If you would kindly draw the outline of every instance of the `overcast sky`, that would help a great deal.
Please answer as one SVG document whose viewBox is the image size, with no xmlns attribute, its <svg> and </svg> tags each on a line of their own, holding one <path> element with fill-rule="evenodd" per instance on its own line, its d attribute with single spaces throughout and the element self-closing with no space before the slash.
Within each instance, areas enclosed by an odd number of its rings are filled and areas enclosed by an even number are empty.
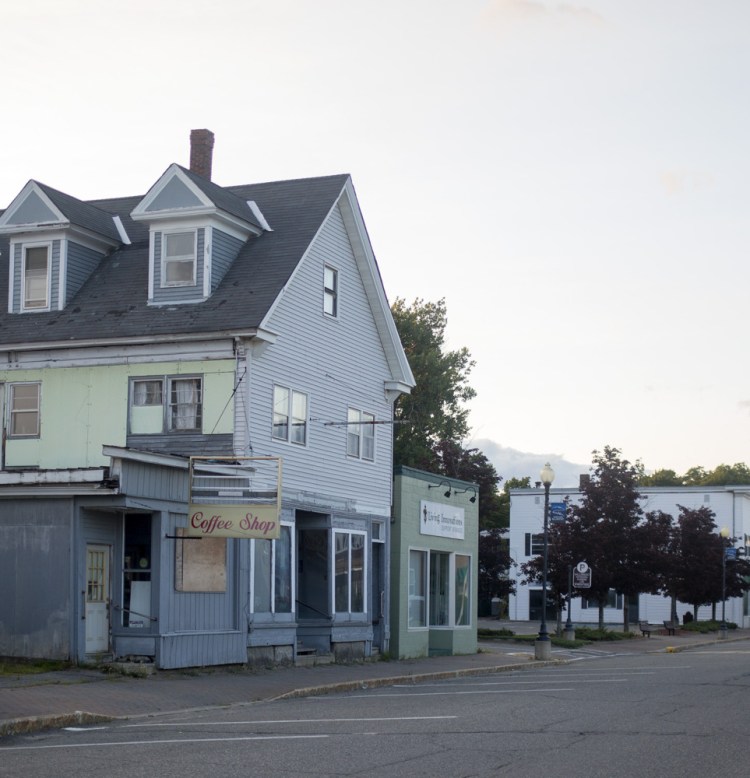
<svg viewBox="0 0 750 778">
<path fill-rule="evenodd" d="M 470 381 L 479 394 L 472 405 L 473 442 L 490 440 L 502 475 L 509 476 L 502 454 L 589 464 L 591 451 L 611 444 L 652 470 L 749 461 L 750 363 L 743 349 L 748 307 L 750 3 L 742 0 L 354 0 L 29 0 L 5 5 L 2 14 L 3 119 L 0 134 L 0 208 L 6 207 L 30 177 L 83 199 L 144 193 L 171 162 L 189 164 L 189 129 L 206 127 L 215 132 L 214 181 L 224 185 L 351 172 L 390 299 L 447 299 L 451 347 L 467 346 L 477 363 Z"/>
</svg>

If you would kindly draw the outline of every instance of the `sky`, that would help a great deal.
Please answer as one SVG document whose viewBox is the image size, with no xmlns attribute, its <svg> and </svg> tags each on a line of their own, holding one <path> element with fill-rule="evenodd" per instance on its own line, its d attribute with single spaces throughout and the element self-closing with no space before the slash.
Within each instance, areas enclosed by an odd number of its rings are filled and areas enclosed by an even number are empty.
<svg viewBox="0 0 750 778">
<path fill-rule="evenodd" d="M 2 25 L 3 122 L 0 131 L 0 209 L 8 205 L 30 177 L 82 199 L 143 194 L 172 162 L 189 164 L 189 130 L 206 127 L 215 133 L 213 181 L 228 185 L 341 173 L 351 173 L 389 299 L 447 301 L 449 348 L 467 347 L 473 356 L 470 445 L 486 452 L 503 477 L 531 475 L 549 458 L 568 484 L 589 466 L 592 451 L 611 445 L 652 471 L 750 461 L 750 361 L 742 351 L 749 277 L 750 4 L 745 0 L 218 0 L 127 0 L 27 0 L 4 7 Z"/>
</svg>

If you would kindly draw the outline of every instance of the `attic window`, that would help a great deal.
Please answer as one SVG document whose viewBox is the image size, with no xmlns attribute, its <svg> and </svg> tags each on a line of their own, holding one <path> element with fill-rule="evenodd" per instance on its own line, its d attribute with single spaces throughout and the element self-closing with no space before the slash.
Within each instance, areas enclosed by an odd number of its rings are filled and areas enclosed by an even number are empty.
<svg viewBox="0 0 750 778">
<path fill-rule="evenodd" d="M 329 316 L 334 317 L 338 316 L 338 273 L 336 269 L 326 265 L 324 269 L 324 313 Z"/>
<path fill-rule="evenodd" d="M 49 246 L 28 246 L 24 248 L 23 273 L 23 310 L 43 310 L 49 308 Z"/>
<path fill-rule="evenodd" d="M 163 234 L 162 252 L 162 286 L 190 286 L 195 285 L 196 255 L 196 230 L 184 232 L 167 233 Z"/>
</svg>

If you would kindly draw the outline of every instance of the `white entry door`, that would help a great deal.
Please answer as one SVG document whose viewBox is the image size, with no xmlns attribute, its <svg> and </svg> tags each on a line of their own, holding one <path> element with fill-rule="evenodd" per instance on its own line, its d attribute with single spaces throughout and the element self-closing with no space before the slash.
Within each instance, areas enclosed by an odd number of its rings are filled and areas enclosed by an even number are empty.
<svg viewBox="0 0 750 778">
<path fill-rule="evenodd" d="M 87 583 L 86 590 L 85 615 L 85 653 L 104 653 L 109 651 L 109 633 L 110 629 L 109 618 L 110 582 L 110 553 L 111 547 L 107 545 L 87 545 L 86 552 Z"/>
</svg>

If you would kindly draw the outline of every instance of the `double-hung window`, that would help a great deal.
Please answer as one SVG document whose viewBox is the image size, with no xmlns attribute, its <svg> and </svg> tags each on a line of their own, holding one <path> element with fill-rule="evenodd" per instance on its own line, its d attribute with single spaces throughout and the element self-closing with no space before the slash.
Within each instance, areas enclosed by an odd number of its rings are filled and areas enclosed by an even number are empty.
<svg viewBox="0 0 750 778">
<path fill-rule="evenodd" d="M 375 460 L 375 418 L 373 414 L 349 407 L 347 419 L 347 452 L 348 456 L 370 461 Z"/>
<path fill-rule="evenodd" d="M 168 427 L 172 431 L 179 431 L 200 430 L 202 426 L 202 382 L 200 378 L 168 378 L 169 392 Z"/>
<path fill-rule="evenodd" d="M 41 383 L 18 383 L 9 385 L 9 411 L 10 415 L 9 424 L 9 437 L 38 437 L 40 433 L 40 409 Z"/>
<path fill-rule="evenodd" d="M 196 230 L 182 232 L 164 233 L 162 237 L 162 287 L 181 286 L 190 286 L 195 285 L 196 271 Z"/>
<path fill-rule="evenodd" d="M 286 387 L 275 385 L 273 393 L 273 415 L 272 438 L 279 440 L 286 441 L 300 445 L 305 445 L 307 441 L 307 411 L 308 399 L 306 394 Z"/>
<path fill-rule="evenodd" d="M 525 533 L 525 547 L 524 545 L 525 556 L 538 556 L 543 554 L 544 544 L 544 534 L 539 534 Z"/>
<path fill-rule="evenodd" d="M 50 280 L 50 250 L 48 245 L 41 246 L 24 246 L 23 255 L 22 310 L 44 310 L 49 308 Z"/>
<path fill-rule="evenodd" d="M 202 405 L 203 382 L 201 377 L 167 376 L 132 379 L 131 386 L 130 430 L 133 434 L 202 431 Z"/>
<path fill-rule="evenodd" d="M 329 316 L 334 317 L 338 317 L 338 271 L 327 265 L 324 268 L 324 313 Z"/>
</svg>

